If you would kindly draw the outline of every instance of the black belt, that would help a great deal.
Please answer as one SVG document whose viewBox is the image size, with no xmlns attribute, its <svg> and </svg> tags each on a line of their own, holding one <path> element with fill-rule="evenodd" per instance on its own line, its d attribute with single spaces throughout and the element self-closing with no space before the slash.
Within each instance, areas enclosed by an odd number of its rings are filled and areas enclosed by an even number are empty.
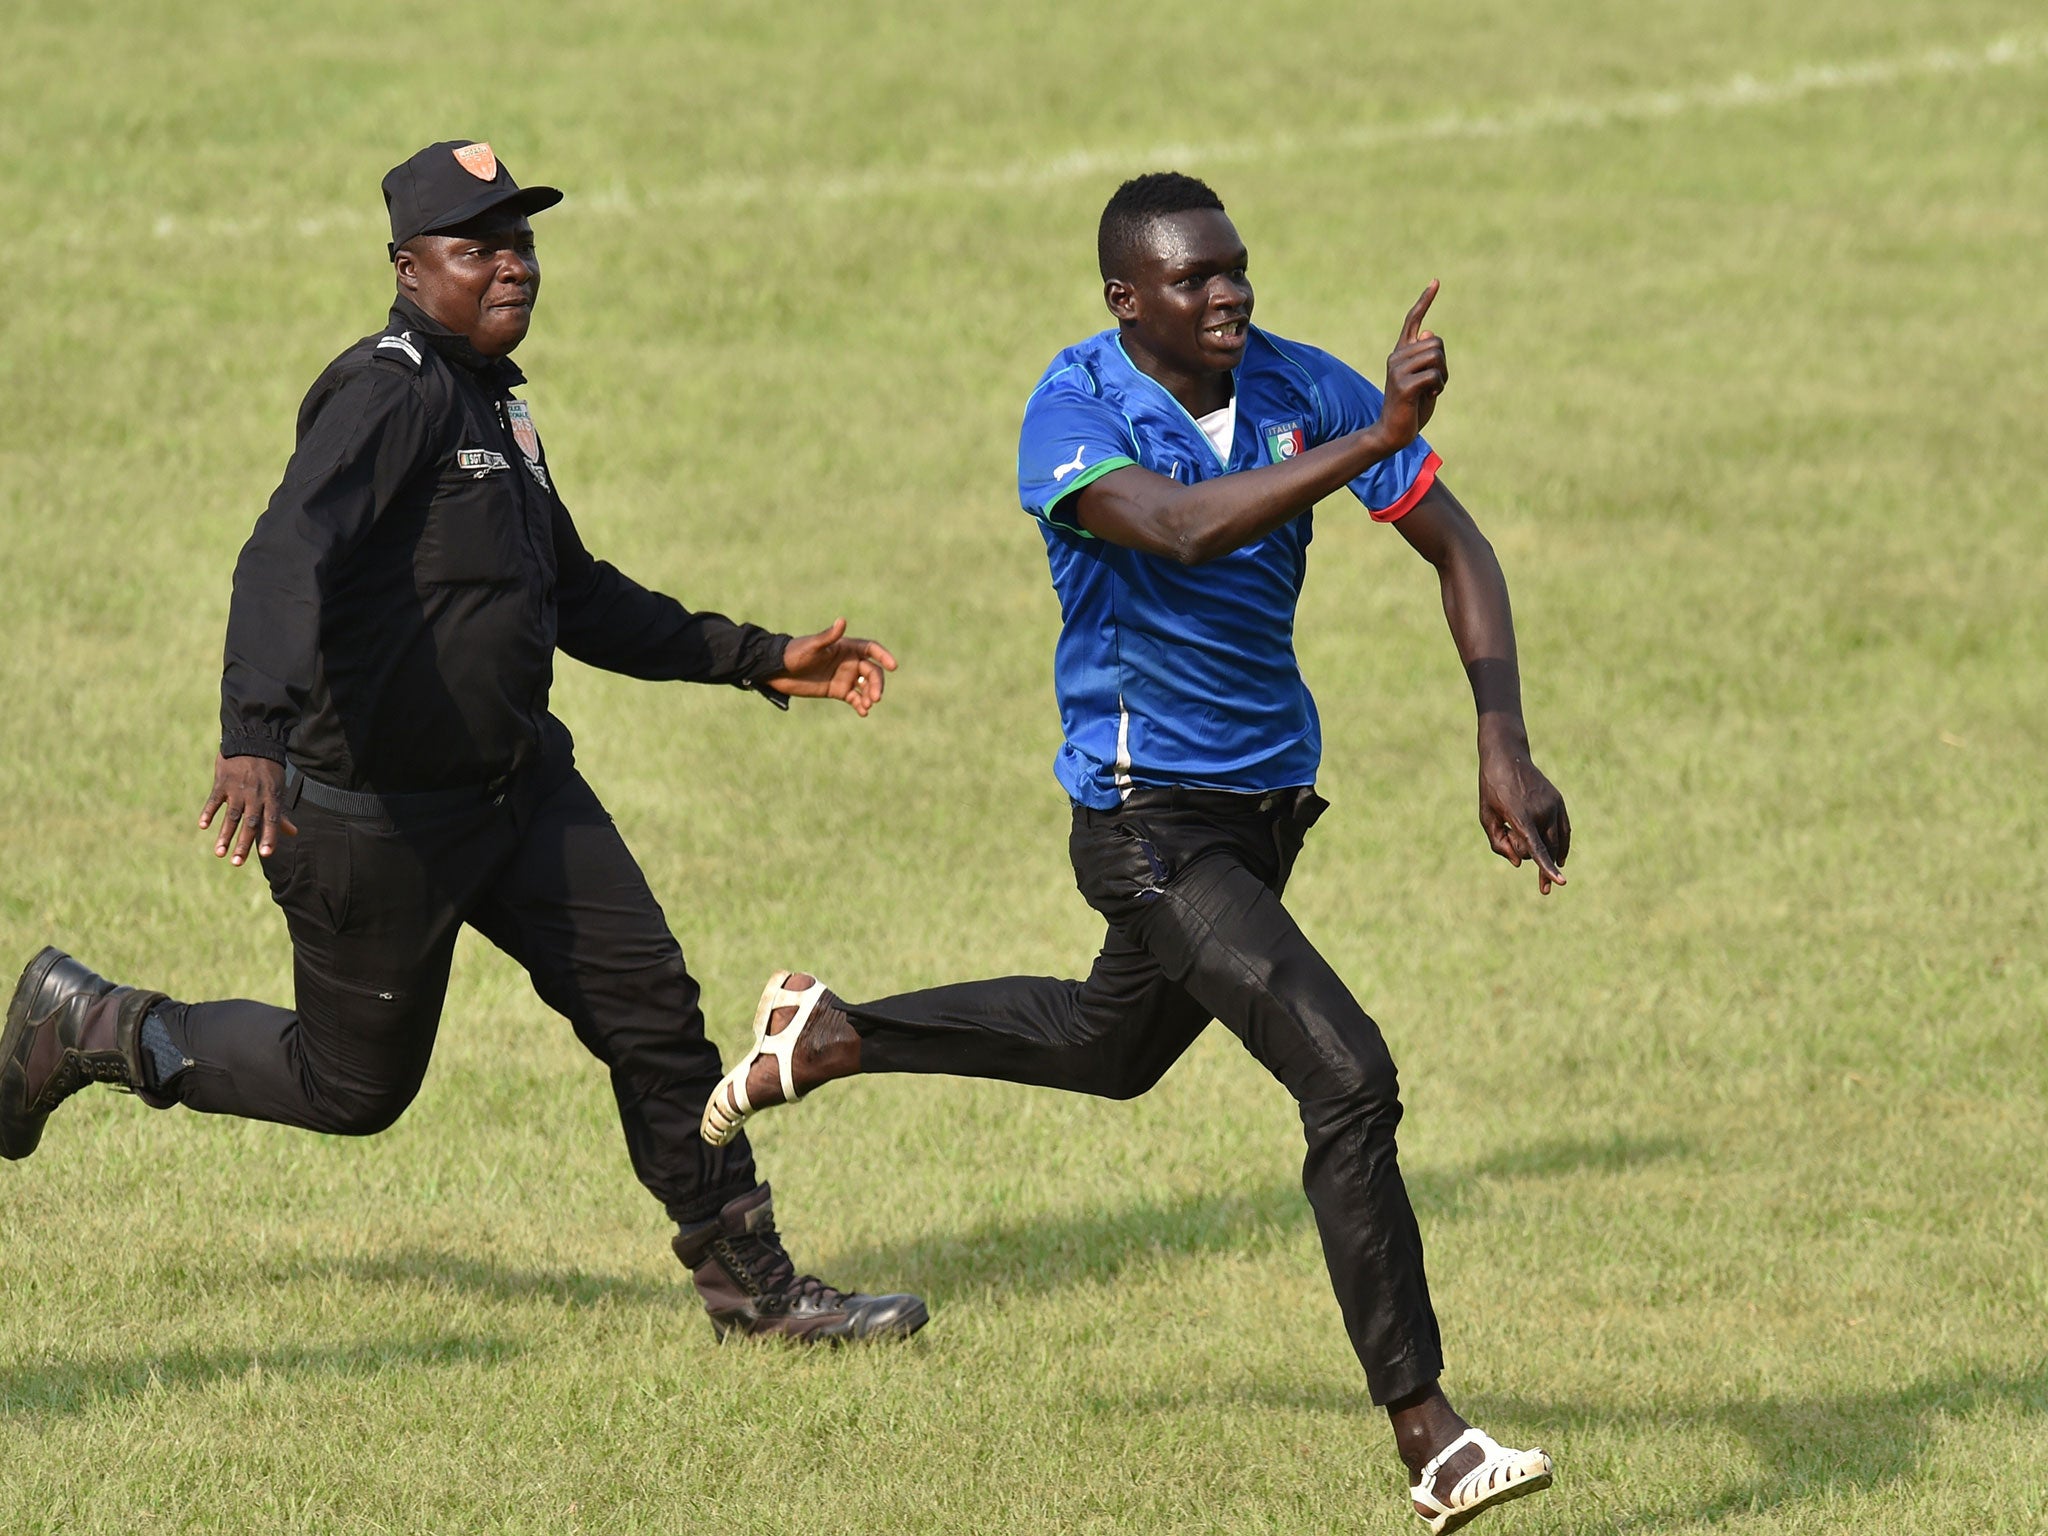
<svg viewBox="0 0 2048 1536">
<path fill-rule="evenodd" d="M 285 785 L 288 807 L 301 800 L 341 815 L 365 817 L 426 817 L 502 803 L 512 781 L 512 775 L 504 775 L 486 784 L 442 791 L 382 795 L 344 790 L 307 777 L 294 764 L 286 762 Z"/>
</svg>

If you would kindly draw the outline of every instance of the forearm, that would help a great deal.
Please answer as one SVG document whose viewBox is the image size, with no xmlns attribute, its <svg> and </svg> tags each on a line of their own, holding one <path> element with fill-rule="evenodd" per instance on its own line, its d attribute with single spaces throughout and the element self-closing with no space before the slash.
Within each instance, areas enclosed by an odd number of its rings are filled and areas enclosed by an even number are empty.
<svg viewBox="0 0 2048 1536">
<path fill-rule="evenodd" d="M 614 629 L 600 637 L 565 637 L 562 648 L 568 655 L 602 669 L 649 681 L 681 681 L 755 688 L 779 671 L 790 636 L 732 620 L 716 612 L 692 612 L 677 606 L 675 616 L 630 633 Z"/>
<path fill-rule="evenodd" d="M 219 750 L 224 757 L 259 756 L 283 762 L 317 667 L 321 602 L 321 562 L 310 541 L 284 526 L 282 514 L 265 514 L 242 551 L 235 570 L 223 654 Z"/>
<path fill-rule="evenodd" d="M 638 585 L 603 562 L 593 562 L 592 580 L 580 590 L 564 594 L 557 640 L 563 652 L 590 665 L 642 679 L 756 686 L 779 670 L 789 637 L 709 611 L 691 611 L 672 598 Z"/>
<path fill-rule="evenodd" d="M 1438 569 L 1445 617 L 1470 683 L 1480 733 L 1525 741 L 1516 639 L 1506 581 L 1490 544 L 1473 528 L 1468 538 L 1460 540 L 1455 554 Z"/>
<path fill-rule="evenodd" d="M 1122 471 L 1107 475 L 1081 492 L 1080 526 L 1099 537 L 1192 566 L 1216 559 L 1265 536 L 1406 446 L 1376 424 L 1272 465 L 1185 485 L 1147 471 Z"/>
<path fill-rule="evenodd" d="M 1448 486 L 1440 478 L 1394 527 L 1437 571 L 1445 617 L 1472 689 L 1482 745 L 1491 739 L 1511 745 L 1525 741 L 1516 638 L 1506 582 L 1494 549 Z"/>
<path fill-rule="evenodd" d="M 557 645 L 563 652 L 591 666 L 650 681 L 690 681 L 756 687 L 778 670 L 789 638 L 712 612 L 693 612 L 673 598 L 639 583 L 588 551 L 565 505 L 556 497 L 552 525 L 557 567 Z"/>
<path fill-rule="evenodd" d="M 1536 862 L 1541 894 L 1565 882 L 1561 867 L 1570 850 L 1571 829 L 1562 798 L 1532 761 L 1522 710 L 1516 639 L 1505 579 L 1493 549 L 1447 487 L 1439 480 L 1394 527 L 1438 572 L 1446 619 L 1471 685 L 1477 717 L 1480 818 L 1494 852 L 1518 866 L 1526 858 Z"/>
</svg>

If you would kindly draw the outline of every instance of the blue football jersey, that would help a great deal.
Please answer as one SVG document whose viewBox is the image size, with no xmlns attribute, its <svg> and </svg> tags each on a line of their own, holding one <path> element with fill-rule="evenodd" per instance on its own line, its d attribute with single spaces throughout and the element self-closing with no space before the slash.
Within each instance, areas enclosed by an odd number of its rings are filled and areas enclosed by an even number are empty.
<svg viewBox="0 0 2048 1536">
<path fill-rule="evenodd" d="M 1018 474 L 1021 505 L 1039 521 L 1064 619 L 1054 661 L 1064 738 L 1055 772 L 1072 799 L 1097 809 L 1112 809 L 1133 786 L 1184 786 L 1254 793 L 1313 783 L 1322 751 L 1318 715 L 1295 658 L 1292 630 L 1313 526 L 1308 512 L 1228 555 L 1195 567 L 1093 538 L 1076 525 L 1074 493 L 1112 470 L 1134 463 L 1185 484 L 1270 464 L 1374 423 L 1381 412 L 1382 391 L 1335 357 L 1253 327 L 1235 377 L 1236 425 L 1227 460 L 1168 390 L 1133 366 L 1113 329 L 1067 349 L 1053 360 L 1027 403 L 1021 431 Z M 1353 481 L 1350 488 L 1376 520 L 1391 521 L 1411 509 L 1432 483 L 1440 461 L 1421 438 Z"/>
</svg>

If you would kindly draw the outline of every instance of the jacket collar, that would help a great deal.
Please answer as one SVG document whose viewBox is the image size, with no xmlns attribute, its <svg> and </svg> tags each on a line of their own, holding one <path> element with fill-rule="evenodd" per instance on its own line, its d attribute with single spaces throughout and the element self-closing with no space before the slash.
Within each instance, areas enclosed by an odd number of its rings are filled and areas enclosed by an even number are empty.
<svg viewBox="0 0 2048 1536">
<path fill-rule="evenodd" d="M 390 318 L 393 328 L 410 332 L 416 338 L 426 342 L 448 361 L 479 377 L 483 382 L 512 387 L 526 382 L 524 373 L 508 358 L 489 358 L 479 353 L 466 338 L 451 331 L 402 294 L 395 296 Z"/>
</svg>

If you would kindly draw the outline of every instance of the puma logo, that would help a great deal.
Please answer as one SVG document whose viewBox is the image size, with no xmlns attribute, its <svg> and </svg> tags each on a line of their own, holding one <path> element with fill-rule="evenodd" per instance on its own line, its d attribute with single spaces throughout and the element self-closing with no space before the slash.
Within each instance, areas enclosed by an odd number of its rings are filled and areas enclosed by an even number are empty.
<svg viewBox="0 0 2048 1536">
<path fill-rule="evenodd" d="M 1077 446 L 1074 458 L 1070 461 L 1054 468 L 1053 473 L 1056 484 L 1063 482 L 1067 475 L 1079 471 L 1083 466 L 1084 446 Z"/>
</svg>

